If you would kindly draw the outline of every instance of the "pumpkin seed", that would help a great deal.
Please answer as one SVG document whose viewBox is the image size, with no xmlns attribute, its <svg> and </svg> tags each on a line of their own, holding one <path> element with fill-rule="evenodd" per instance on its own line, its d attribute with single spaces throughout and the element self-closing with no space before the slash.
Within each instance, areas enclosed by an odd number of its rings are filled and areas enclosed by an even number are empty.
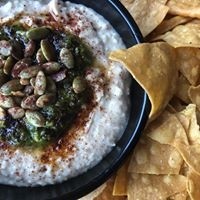
<svg viewBox="0 0 200 200">
<path fill-rule="evenodd" d="M 38 63 L 43 63 L 47 62 L 46 58 L 45 58 L 41 49 L 41 48 L 37 51 L 36 55 L 36 59 Z"/>
<path fill-rule="evenodd" d="M 0 120 L 0 128 L 6 128 L 6 125 L 5 120 Z"/>
<path fill-rule="evenodd" d="M 17 60 L 18 60 L 22 59 L 24 55 L 23 48 L 22 44 L 16 41 L 12 41 L 12 52 L 11 53 L 13 57 Z"/>
<path fill-rule="evenodd" d="M 45 73 L 50 74 L 51 74 L 55 73 L 59 71 L 61 67 L 59 63 L 55 62 L 49 62 L 42 65 L 43 70 L 44 68 Z"/>
<path fill-rule="evenodd" d="M 14 102 L 19 106 L 21 106 L 21 103 L 23 98 L 18 96 L 13 96 Z"/>
<path fill-rule="evenodd" d="M 12 95 L 10 94 L 14 91 L 18 91 L 22 89 L 23 89 L 23 87 L 20 83 L 20 80 L 18 79 L 15 79 L 11 80 L 2 85 L 0 89 L 0 93 L 4 95 Z"/>
<path fill-rule="evenodd" d="M 21 77 L 20 82 L 20 84 L 25 86 L 30 84 L 30 80 L 28 79 L 22 79 Z"/>
<path fill-rule="evenodd" d="M 73 81 L 72 86 L 75 93 L 79 93 L 83 92 L 86 88 L 87 85 L 85 79 L 81 78 L 83 77 L 77 76 Z"/>
<path fill-rule="evenodd" d="M 46 38 L 50 33 L 50 29 L 49 29 L 46 27 L 35 27 L 37 28 L 33 28 L 28 31 L 27 31 L 26 35 L 28 39 L 33 40 L 40 40 Z"/>
<path fill-rule="evenodd" d="M 7 57 L 7 56 L 11 55 L 12 48 L 13 48 L 11 43 L 10 42 L 5 40 L 1 40 L 0 43 L 0 54 Z"/>
<path fill-rule="evenodd" d="M 46 87 L 46 79 L 45 75 L 43 71 L 39 71 L 36 77 L 35 81 L 34 94 L 37 95 L 43 95 L 45 93 Z"/>
<path fill-rule="evenodd" d="M 35 82 L 36 78 L 35 77 L 30 79 L 30 83 L 32 87 L 35 87 Z"/>
<path fill-rule="evenodd" d="M 39 71 L 40 71 L 41 67 L 38 65 L 34 65 L 36 66 L 32 66 L 24 69 L 20 72 L 19 77 L 25 79 L 29 79 L 36 76 Z"/>
<path fill-rule="evenodd" d="M 31 95 L 29 96 L 28 96 L 24 98 L 23 99 L 21 103 L 21 107 L 25 109 L 36 110 L 39 108 L 36 106 L 36 102 L 38 98 L 39 97 L 35 95 Z"/>
<path fill-rule="evenodd" d="M 0 56 L 0 68 L 4 68 L 3 67 L 5 63 L 5 60 Z"/>
<path fill-rule="evenodd" d="M 24 89 L 24 91 L 22 92 L 26 93 L 24 94 L 28 96 L 29 95 L 33 93 L 34 89 L 31 85 L 27 85 Z"/>
<path fill-rule="evenodd" d="M 3 69 L 4 73 L 8 75 L 10 75 L 11 72 L 13 67 L 14 67 L 15 61 L 15 59 L 11 56 L 9 56 L 5 62 Z"/>
<path fill-rule="evenodd" d="M 57 88 L 56 89 L 56 84 L 55 83 L 51 77 L 47 77 L 47 84 L 46 89 L 46 93 L 51 93 L 56 94 Z"/>
<path fill-rule="evenodd" d="M 42 114 L 36 111 L 31 111 L 27 110 L 25 114 L 25 116 L 28 122 L 32 125 L 36 127 L 44 127 L 45 125 L 45 119 Z"/>
<path fill-rule="evenodd" d="M 24 117 L 25 113 L 25 110 L 19 107 L 12 107 L 14 108 L 9 108 L 8 111 L 9 115 L 10 114 L 13 119 L 19 119 L 23 117 Z"/>
<path fill-rule="evenodd" d="M 0 106 L 0 120 L 5 120 L 6 118 L 6 111 L 2 108 Z"/>
<path fill-rule="evenodd" d="M 63 64 L 69 69 L 75 68 L 74 67 L 74 58 L 70 50 L 66 48 L 62 48 L 60 52 L 60 59 Z"/>
<path fill-rule="evenodd" d="M 25 116 L 28 122 L 32 125 L 36 127 L 44 127 L 45 125 L 45 119 L 42 114 L 36 111 L 31 111 L 27 110 L 25 114 Z"/>
<path fill-rule="evenodd" d="M 63 70 L 55 74 L 51 75 L 51 77 L 55 82 L 59 82 L 65 79 L 66 77 L 66 70 Z"/>
<path fill-rule="evenodd" d="M 11 74 L 13 78 L 18 78 L 19 75 L 21 71 L 27 68 L 32 64 L 32 59 L 28 58 L 24 58 L 24 59 L 18 61 L 14 66 L 12 70 Z"/>
<path fill-rule="evenodd" d="M 24 57 L 30 57 L 34 55 L 32 54 L 34 54 L 36 49 L 36 45 L 34 41 L 32 40 L 30 40 L 26 46 L 25 48 Z"/>
<path fill-rule="evenodd" d="M 24 97 L 26 95 L 21 91 L 13 91 L 12 90 L 11 95 L 20 97 Z"/>
<path fill-rule="evenodd" d="M 6 81 L 7 83 L 8 77 L 6 74 L 5 75 L 2 68 L 0 68 L 0 86 L 4 84 Z"/>
<path fill-rule="evenodd" d="M 55 99 L 55 94 L 49 93 L 50 94 L 45 94 L 41 96 L 37 99 L 36 104 L 39 108 L 44 108 L 42 107 L 48 106 L 55 102 L 56 98 Z"/>
<path fill-rule="evenodd" d="M 0 107 L 5 108 L 10 108 L 15 106 L 15 103 L 12 97 L 8 96 L 3 96 L 5 95 L 0 94 Z"/>
<path fill-rule="evenodd" d="M 56 60 L 56 52 L 54 47 L 46 38 L 45 40 L 41 40 L 41 49 L 44 56 L 47 61 L 52 61 Z"/>
</svg>

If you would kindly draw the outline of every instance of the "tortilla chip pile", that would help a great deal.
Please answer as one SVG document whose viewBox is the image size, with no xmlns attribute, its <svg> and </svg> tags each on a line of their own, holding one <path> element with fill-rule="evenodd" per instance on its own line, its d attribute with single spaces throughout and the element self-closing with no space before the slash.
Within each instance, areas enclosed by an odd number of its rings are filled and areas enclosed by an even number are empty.
<svg viewBox="0 0 200 200">
<path fill-rule="evenodd" d="M 199 126 L 200 122 L 200 18 L 200 0 L 120 0 L 132 15 L 140 28 L 146 42 L 132 47 L 126 50 L 120 50 L 110 53 L 110 59 L 120 63 L 129 70 L 132 75 L 145 90 L 149 97 L 152 107 L 148 123 L 139 142 L 134 150 L 132 155 L 112 179 L 107 182 L 104 189 L 99 196 L 92 199 L 99 200 L 119 200 L 123 199 L 134 200 L 200 200 L 200 130 Z"/>
</svg>

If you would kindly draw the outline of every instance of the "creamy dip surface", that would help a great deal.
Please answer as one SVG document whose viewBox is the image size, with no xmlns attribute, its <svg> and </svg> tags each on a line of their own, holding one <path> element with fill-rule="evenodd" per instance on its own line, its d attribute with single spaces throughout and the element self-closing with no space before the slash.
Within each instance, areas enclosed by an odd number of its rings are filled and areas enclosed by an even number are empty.
<svg viewBox="0 0 200 200">
<path fill-rule="evenodd" d="M 82 112 L 78 115 L 78 120 L 66 135 L 54 145 L 48 147 L 44 150 L 35 149 L 33 150 L 7 146 L 2 143 L 0 147 L 0 183 L 5 184 L 21 186 L 31 186 L 44 185 L 58 183 L 80 174 L 86 171 L 97 164 L 106 154 L 108 154 L 122 135 L 125 129 L 129 115 L 129 87 L 130 81 L 128 73 L 121 65 L 108 61 L 108 53 L 113 50 L 120 49 L 125 47 L 119 35 L 109 23 L 101 16 L 91 9 L 84 6 L 75 4 L 68 2 L 63 2 L 54 0 L 50 1 L 45 0 L 41 1 L 16 0 L 4 1 L 0 3 L 0 22 L 2 23 L 13 18 L 20 13 L 22 13 L 22 21 L 32 28 L 34 25 L 34 17 L 39 16 L 45 13 L 51 13 L 54 20 L 60 22 L 65 29 L 80 37 L 91 47 L 99 67 L 92 67 L 86 78 L 93 86 L 95 91 L 94 93 L 95 105 L 91 109 L 83 108 Z M 106 76 L 101 76 L 103 71 Z"/>
</svg>

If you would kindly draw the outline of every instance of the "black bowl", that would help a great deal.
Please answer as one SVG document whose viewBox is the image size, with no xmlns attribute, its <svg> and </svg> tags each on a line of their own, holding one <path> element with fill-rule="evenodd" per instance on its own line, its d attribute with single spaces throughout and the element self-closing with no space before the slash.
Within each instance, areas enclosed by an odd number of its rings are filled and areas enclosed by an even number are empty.
<svg viewBox="0 0 200 200">
<path fill-rule="evenodd" d="M 115 172 L 120 165 L 137 143 L 141 132 L 144 127 L 150 111 L 150 103 L 146 94 L 142 88 L 137 84 L 135 80 L 132 80 L 131 97 L 132 104 L 131 109 L 130 116 L 127 127 L 122 137 L 110 153 L 97 165 L 83 174 L 60 184 L 50 186 L 29 188 L 22 187 L 22 188 L 0 185 L 0 200 L 41 200 L 52 199 L 75 200 L 95 189 L 109 178 L 113 172 Z M 141 42 L 142 42 L 143 38 L 137 26 L 131 16 L 118 0 L 103 0 L 99 1 L 87 0 L 70 0 L 75 3 L 81 3 L 92 8 L 105 17 L 113 26 L 121 36 L 126 46 L 129 47 Z"/>
</svg>

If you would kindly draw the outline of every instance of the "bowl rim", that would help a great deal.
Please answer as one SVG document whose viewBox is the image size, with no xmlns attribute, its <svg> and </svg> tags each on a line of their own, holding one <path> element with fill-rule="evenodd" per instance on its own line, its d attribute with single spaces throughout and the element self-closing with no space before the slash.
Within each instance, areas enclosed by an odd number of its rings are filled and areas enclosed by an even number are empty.
<svg viewBox="0 0 200 200">
<path fill-rule="evenodd" d="M 135 129 L 131 139 L 130 138 L 129 142 L 123 150 L 115 163 L 111 164 L 113 165 L 108 167 L 110 168 L 100 175 L 100 176 L 96 177 L 93 181 L 86 184 L 77 190 L 75 194 L 73 190 L 72 192 L 57 198 L 52 199 L 55 200 L 67 200 L 65 199 L 71 200 L 78 199 L 88 194 L 100 186 L 105 182 L 112 176 L 114 172 L 116 172 L 123 163 L 130 153 L 138 141 L 140 137 L 142 131 L 148 119 L 148 116 L 150 112 L 151 106 L 149 99 L 145 91 L 144 92 L 142 106 L 141 112 L 139 118 L 137 126 Z M 139 44 L 145 41 L 140 30 L 138 26 L 131 15 L 121 2 L 118 0 L 107 0 L 108 3 L 112 5 L 112 6 L 122 17 L 126 22 L 132 34 L 136 41 L 136 44 Z"/>
</svg>

